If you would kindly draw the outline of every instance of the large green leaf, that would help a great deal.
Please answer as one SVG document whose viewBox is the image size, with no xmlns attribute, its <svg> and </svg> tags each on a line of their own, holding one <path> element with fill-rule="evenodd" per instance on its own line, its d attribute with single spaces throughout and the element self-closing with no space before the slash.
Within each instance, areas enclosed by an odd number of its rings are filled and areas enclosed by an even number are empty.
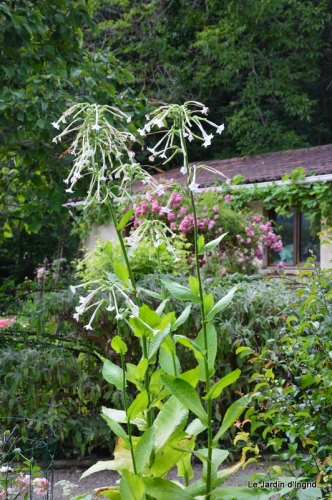
<svg viewBox="0 0 332 500">
<path fill-rule="evenodd" d="M 153 426 L 148 429 L 145 432 L 140 438 L 135 448 L 134 454 L 137 471 L 138 475 L 143 472 L 144 468 L 148 461 L 152 451 L 154 445 L 155 435 L 155 430 Z"/>
<path fill-rule="evenodd" d="M 124 214 L 116 228 L 118 231 L 122 231 L 129 222 L 134 213 L 134 211 L 135 210 L 131 209 Z"/>
<path fill-rule="evenodd" d="M 174 335 L 173 338 L 175 343 L 179 343 L 193 350 L 196 358 L 197 360 L 199 359 L 201 360 L 205 358 L 204 353 L 200 346 L 192 340 L 182 335 Z"/>
<path fill-rule="evenodd" d="M 223 435 L 234 423 L 240 416 L 243 412 L 247 406 L 250 400 L 250 396 L 244 396 L 233 403 L 227 410 L 225 414 L 220 428 L 213 440 L 213 446 L 217 446 L 218 441 Z"/>
<path fill-rule="evenodd" d="M 129 438 L 124 430 L 119 423 L 114 420 L 106 414 L 102 414 L 102 416 L 107 423 L 108 425 L 111 429 L 118 437 L 122 438 L 126 445 L 130 447 L 130 443 Z"/>
<path fill-rule="evenodd" d="M 213 250 L 228 233 L 224 233 L 217 238 L 206 244 L 199 250 L 198 255 L 202 255 Z"/>
<path fill-rule="evenodd" d="M 154 339 L 148 340 L 148 358 L 150 361 L 158 350 L 161 344 L 164 342 L 170 331 L 170 324 L 168 324 L 166 328 L 162 331 L 156 333 L 156 335 L 152 338 Z"/>
<path fill-rule="evenodd" d="M 81 479 L 96 472 L 98 472 L 106 470 L 116 470 L 116 463 L 115 459 L 110 461 L 100 461 L 95 464 L 92 466 L 82 474 Z"/>
<path fill-rule="evenodd" d="M 187 382 L 179 378 L 164 375 L 161 378 L 166 388 L 185 406 L 190 410 L 201 420 L 203 424 L 207 424 L 207 415 L 204 409 L 201 404 L 200 399 L 195 389 Z"/>
<path fill-rule="evenodd" d="M 196 436 L 202 432 L 207 428 L 205 424 L 204 426 L 201 421 L 197 418 L 191 422 L 185 430 L 185 432 L 191 435 L 195 435 Z"/>
<path fill-rule="evenodd" d="M 195 388 L 197 386 L 199 378 L 200 367 L 198 365 L 197 367 L 191 370 L 189 370 L 179 375 L 178 378 L 179 378 L 187 382 L 193 387 Z"/>
<path fill-rule="evenodd" d="M 119 335 L 116 335 L 112 340 L 111 342 L 111 346 L 114 351 L 119 354 L 124 354 L 128 351 L 126 343 L 123 341 Z"/>
<path fill-rule="evenodd" d="M 141 381 L 144 379 L 146 371 L 148 368 L 148 360 L 145 358 L 143 358 L 139 363 L 136 368 L 135 372 L 135 376 L 137 379 L 137 380 Z"/>
<path fill-rule="evenodd" d="M 242 371 L 238 369 L 228 374 L 212 386 L 209 392 L 203 399 L 215 399 L 215 398 L 219 397 L 224 388 L 235 382 L 239 377 Z"/>
<path fill-rule="evenodd" d="M 165 404 L 157 416 L 153 424 L 155 431 L 155 446 L 156 450 L 160 449 L 174 436 L 180 431 L 183 430 L 188 418 L 188 409 L 173 395 Z"/>
<path fill-rule="evenodd" d="M 186 491 L 176 484 L 168 480 L 159 478 L 154 478 L 144 477 L 143 482 L 145 486 L 147 494 L 152 496 L 155 500 L 195 500 L 194 497 L 187 493 Z"/>
<path fill-rule="evenodd" d="M 131 472 L 127 470 L 122 470 L 122 477 L 120 481 L 119 490 L 120 490 L 121 498 L 127 500 L 143 500 L 144 492 L 145 488 L 141 478 Z"/>
<path fill-rule="evenodd" d="M 215 449 L 212 450 L 211 467 L 211 473 L 212 485 L 217 477 L 217 470 L 220 464 L 225 461 L 229 454 L 229 452 L 225 450 Z M 205 449 L 200 449 L 194 454 L 203 461 L 202 479 L 206 482 L 207 472 L 207 468 L 208 448 L 203 448 Z"/>
<path fill-rule="evenodd" d="M 105 416 L 106 415 L 114 420 L 119 423 L 125 423 L 126 421 L 126 412 L 123 410 L 119 410 L 110 408 L 102 407 L 102 412 Z"/>
<path fill-rule="evenodd" d="M 207 353 L 204 354 L 208 357 L 208 362 L 209 376 L 212 376 L 214 374 L 215 366 L 215 362 L 217 351 L 217 333 L 215 328 L 212 323 L 206 323 L 207 347 Z M 204 332 L 203 328 L 199 333 L 196 339 L 196 344 L 205 352 Z M 200 367 L 200 380 L 206 381 L 205 364 L 203 359 L 196 358 Z"/>
<path fill-rule="evenodd" d="M 163 347 L 161 347 L 159 353 L 159 363 L 164 372 L 169 375 L 176 375 L 176 373 L 179 373 L 180 369 L 180 363 L 178 358 L 175 354 L 175 368 L 174 365 L 173 358 L 171 354 L 166 351 Z"/>
<path fill-rule="evenodd" d="M 172 295 L 179 300 L 188 301 L 195 303 L 200 303 L 200 298 L 195 294 L 188 288 L 173 281 L 166 279 L 162 279 L 161 281 L 171 294 Z"/>
<path fill-rule="evenodd" d="M 105 360 L 102 371 L 103 376 L 106 381 L 116 386 L 116 388 L 122 390 L 123 388 L 123 374 L 122 369 L 113 363 L 109 360 Z"/>
<path fill-rule="evenodd" d="M 217 302 L 208 314 L 206 319 L 208 320 L 206 321 L 211 321 L 217 313 L 225 309 L 231 302 L 236 291 L 238 287 L 236 284 L 222 299 L 221 299 Z"/>
<path fill-rule="evenodd" d="M 172 326 L 172 330 L 177 330 L 177 328 L 187 321 L 188 318 L 190 314 L 191 309 L 191 305 L 188 305 L 181 314 L 176 320 Z"/>
<path fill-rule="evenodd" d="M 129 274 L 128 270 L 125 265 L 124 265 L 119 261 L 114 261 L 113 264 L 113 269 L 115 274 L 119 280 L 124 282 L 128 282 L 129 276 Z"/>
<path fill-rule="evenodd" d="M 194 276 L 189 276 L 189 285 L 190 289 L 195 295 L 199 296 L 199 283 L 198 279 Z"/>
<path fill-rule="evenodd" d="M 137 415 L 148 408 L 148 395 L 146 391 L 143 392 L 138 394 L 137 396 L 129 407 L 127 411 L 127 418 L 128 422 L 134 420 Z"/>
<path fill-rule="evenodd" d="M 183 432 L 181 435 L 175 437 L 172 441 L 172 446 L 166 446 L 161 450 L 157 451 L 151 471 L 152 474 L 157 477 L 165 477 L 178 463 L 183 461 L 186 457 L 191 456 L 191 450 L 195 444 L 195 436 L 188 437 L 187 435 L 183 436 Z"/>
</svg>

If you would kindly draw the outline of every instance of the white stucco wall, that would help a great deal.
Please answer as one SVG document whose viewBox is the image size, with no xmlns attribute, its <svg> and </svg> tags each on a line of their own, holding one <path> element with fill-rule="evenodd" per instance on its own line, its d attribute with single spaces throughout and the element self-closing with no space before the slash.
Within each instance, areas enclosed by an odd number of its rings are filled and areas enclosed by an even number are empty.
<svg viewBox="0 0 332 500">
<path fill-rule="evenodd" d="M 332 244 L 322 244 L 320 250 L 320 258 L 321 260 L 320 265 L 322 269 L 331 269 L 332 267 Z"/>
<path fill-rule="evenodd" d="M 98 224 L 93 224 L 89 235 L 84 243 L 84 248 L 90 253 L 94 248 L 98 239 L 100 237 L 107 241 L 111 240 L 115 240 L 117 237 L 116 231 L 114 225 L 109 223 L 106 223 L 100 226 L 96 225 Z"/>
</svg>

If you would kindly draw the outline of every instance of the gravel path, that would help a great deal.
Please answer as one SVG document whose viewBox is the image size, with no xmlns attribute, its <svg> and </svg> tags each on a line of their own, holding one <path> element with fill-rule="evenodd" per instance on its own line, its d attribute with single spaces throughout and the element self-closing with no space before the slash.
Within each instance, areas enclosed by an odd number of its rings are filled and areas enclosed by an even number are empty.
<svg viewBox="0 0 332 500">
<path fill-rule="evenodd" d="M 94 489 L 104 486 L 108 486 L 115 485 L 120 476 L 114 471 L 104 471 L 93 474 L 81 480 L 79 479 L 84 471 L 83 469 L 72 468 L 70 469 L 59 469 L 54 471 L 54 484 L 60 481 L 66 480 L 77 485 L 77 487 L 71 490 L 72 494 L 68 497 L 63 495 L 62 490 L 59 486 L 54 487 L 54 500 L 59 500 L 70 499 L 71 497 L 80 493 L 92 493 Z M 224 484 L 229 486 L 246 485 L 252 474 L 256 472 L 264 472 L 264 469 L 267 469 L 267 465 L 263 467 L 258 464 L 250 464 L 243 470 L 241 469 L 227 480 Z M 195 475 L 195 479 L 199 479 L 201 472 L 201 465 L 194 463 L 193 468 Z M 176 473 L 168 475 L 170 479 L 176 479 Z M 276 465 L 275 461 L 272 465 Z M 279 498 L 277 496 L 273 498 Z"/>
</svg>

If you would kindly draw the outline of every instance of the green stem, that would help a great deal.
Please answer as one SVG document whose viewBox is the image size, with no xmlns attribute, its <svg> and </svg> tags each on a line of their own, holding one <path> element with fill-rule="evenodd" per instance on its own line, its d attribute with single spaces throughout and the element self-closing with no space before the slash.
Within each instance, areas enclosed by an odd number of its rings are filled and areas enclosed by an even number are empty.
<svg viewBox="0 0 332 500">
<path fill-rule="evenodd" d="M 167 297 L 166 287 L 163 285 L 162 280 L 163 275 L 162 272 L 161 260 L 160 257 L 159 248 L 157 248 L 157 254 L 158 268 L 160 280 L 161 280 L 162 294 L 163 299 L 166 299 Z M 176 359 L 175 354 L 172 350 L 171 357 L 172 355 L 172 362 L 173 366 L 174 374 L 176 377 L 178 375 L 177 370 Z M 169 305 L 167 301 L 165 309 L 167 314 L 169 311 Z"/>
<path fill-rule="evenodd" d="M 125 363 L 124 356 L 125 355 L 121 354 L 121 360 L 122 372 L 123 376 L 122 379 L 122 383 L 123 401 L 126 414 L 127 416 L 128 404 L 126 390 L 126 382 L 125 367 Z M 137 471 L 134 453 L 134 450 L 132 441 L 131 426 L 130 422 L 127 423 L 129 441 L 130 443 L 130 449 L 133 466 L 134 471 L 135 475 L 137 475 Z"/>
<path fill-rule="evenodd" d="M 140 307 L 141 306 L 141 302 L 138 295 L 137 290 L 135 279 L 132 271 L 127 252 L 121 230 L 116 229 L 118 224 L 113 206 L 110 203 L 110 210 L 112 221 L 114 225 L 120 244 L 122 252 L 123 257 L 125 261 L 126 267 L 128 271 L 132 286 L 135 293 L 135 301 L 137 306 Z M 149 372 L 150 371 L 146 370 L 145 377 L 145 388 L 148 396 L 148 400 L 147 423 L 148 427 L 152 427 L 152 411 L 150 407 L 151 401 L 149 390 Z M 144 335 L 141 342 L 143 353 L 143 357 L 148 360 L 148 352 L 147 339 Z M 131 445 L 131 451 L 134 465 L 133 450 Z M 130 424 L 128 427 L 128 436 L 129 434 L 129 430 Z"/>
<path fill-rule="evenodd" d="M 204 342 L 205 358 L 204 362 L 205 366 L 205 375 L 206 393 L 208 393 L 210 389 L 209 362 L 207 328 L 206 317 L 204 307 L 204 294 L 202 284 L 197 241 L 198 237 L 197 214 L 194 196 L 192 191 L 190 189 L 190 197 L 194 218 L 194 246 L 196 270 L 197 277 L 199 285 L 200 306 L 201 312 L 203 335 Z M 208 434 L 208 448 L 207 465 L 206 488 L 206 499 L 210 497 L 211 489 L 212 461 L 212 399 L 207 399 L 208 428 L 207 426 Z M 186 148 L 185 139 L 181 130 L 181 142 L 185 150 L 184 153 L 184 164 L 189 174 L 188 156 Z"/>
<path fill-rule="evenodd" d="M 122 234 L 122 231 L 117 229 L 118 222 L 117 221 L 115 212 L 112 204 L 109 205 L 112 221 L 114 225 L 120 244 L 122 252 L 123 257 L 125 261 L 126 267 L 128 271 L 132 286 L 135 292 L 135 299 L 136 303 L 140 308 L 141 304 L 137 291 L 137 289 L 135 279 L 133 275 L 126 248 L 124 242 Z"/>
</svg>

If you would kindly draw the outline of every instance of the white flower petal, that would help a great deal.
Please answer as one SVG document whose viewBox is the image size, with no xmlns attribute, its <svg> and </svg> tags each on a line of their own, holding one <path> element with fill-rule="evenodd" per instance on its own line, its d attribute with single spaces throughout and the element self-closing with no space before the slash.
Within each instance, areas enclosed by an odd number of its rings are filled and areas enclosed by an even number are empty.
<svg viewBox="0 0 332 500">
<path fill-rule="evenodd" d="M 188 186 L 190 190 L 194 192 L 198 192 L 199 184 L 197 184 L 194 182 L 193 182 Z"/>
</svg>

